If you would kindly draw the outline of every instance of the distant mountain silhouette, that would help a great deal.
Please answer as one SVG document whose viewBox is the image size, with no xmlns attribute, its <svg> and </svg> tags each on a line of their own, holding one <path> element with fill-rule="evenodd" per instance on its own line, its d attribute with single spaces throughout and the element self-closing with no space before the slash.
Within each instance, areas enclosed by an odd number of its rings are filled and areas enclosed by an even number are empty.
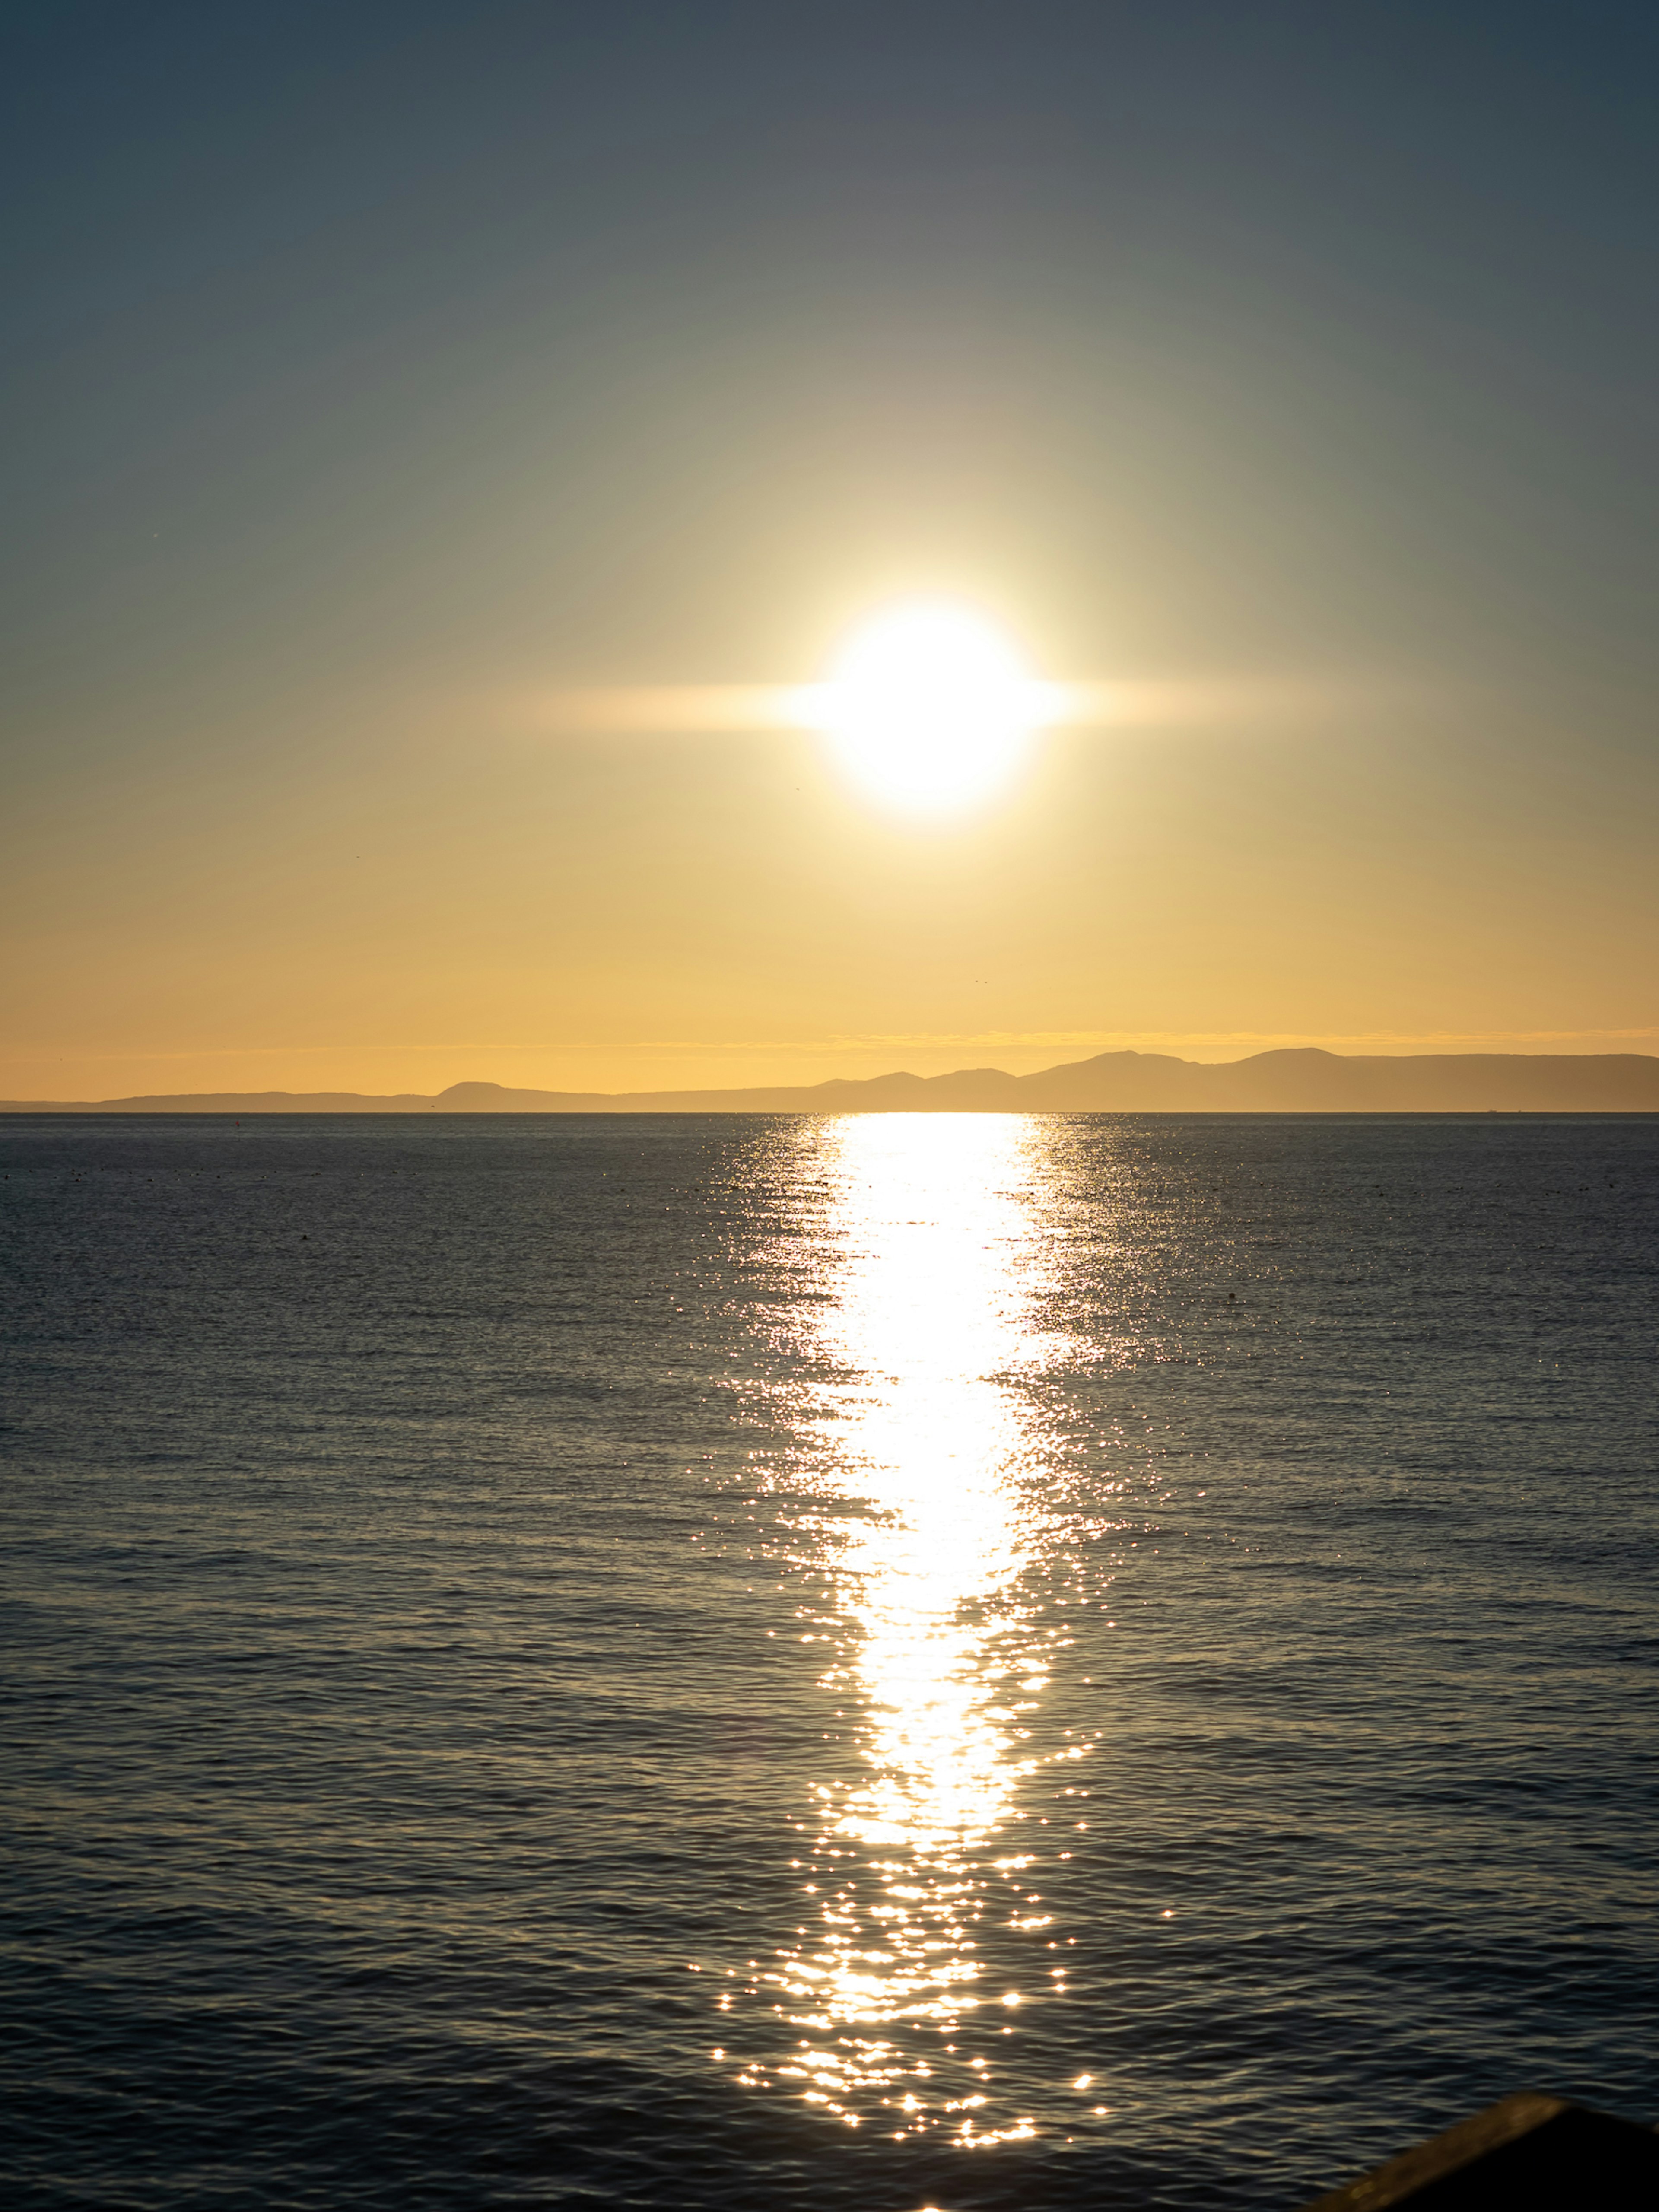
<svg viewBox="0 0 1659 2212">
<path fill-rule="evenodd" d="M 86 1102 L 0 1101 L 0 1112 L 205 1113 L 245 1115 L 283 1113 L 521 1113 L 1176 1112 L 1659 1112 L 1659 1057 L 1640 1054 L 1553 1055 L 1471 1054 L 1345 1057 L 1312 1048 L 1268 1051 L 1230 1063 L 1197 1063 L 1164 1054 L 1121 1051 L 1016 1078 L 997 1069 L 966 1069 L 928 1079 L 901 1073 L 861 1080 L 834 1079 L 810 1086 L 616 1093 L 546 1091 L 465 1081 L 434 1095 L 269 1092 L 162 1095 Z"/>
</svg>

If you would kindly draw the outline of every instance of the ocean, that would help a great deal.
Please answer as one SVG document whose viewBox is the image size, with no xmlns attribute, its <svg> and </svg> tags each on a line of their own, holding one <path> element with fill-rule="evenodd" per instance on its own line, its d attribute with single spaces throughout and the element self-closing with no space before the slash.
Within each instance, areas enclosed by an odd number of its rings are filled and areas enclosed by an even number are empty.
<svg viewBox="0 0 1659 2212">
<path fill-rule="evenodd" d="M 1284 2211 L 1511 2088 L 1549 2088 L 1636 2119 L 1659 2120 L 1655 1741 L 1659 1514 L 1659 1122 L 1649 1118 L 851 1116 L 9 1117 L 0 1122 L 8 1748 L 3 2162 L 12 2207 L 459 2211 L 546 2205 L 732 2212 L 1051 2212 L 1085 2206 Z"/>
</svg>

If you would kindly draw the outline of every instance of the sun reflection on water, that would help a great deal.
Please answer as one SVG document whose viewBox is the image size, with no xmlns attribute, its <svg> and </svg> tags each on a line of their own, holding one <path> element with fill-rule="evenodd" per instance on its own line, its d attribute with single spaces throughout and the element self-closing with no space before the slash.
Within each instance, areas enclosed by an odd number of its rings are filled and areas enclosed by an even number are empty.
<svg viewBox="0 0 1659 2212">
<path fill-rule="evenodd" d="M 984 1957 L 988 1923 L 1031 1861 L 1006 1838 L 1021 1787 L 1037 1765 L 1027 1725 L 1046 1685 L 1048 1639 L 1021 1586 L 1045 1534 L 1044 1438 L 1029 1383 L 1056 1353 L 1036 1319 L 1048 1248 L 1033 1190 L 1033 1124 L 1019 1117 L 862 1117 L 818 1126 L 830 1191 L 827 1302 L 811 1306 L 796 1343 L 816 1374 L 805 1423 L 807 1451 L 843 1504 L 799 1529 L 807 1547 L 799 1563 L 831 1577 L 830 1667 L 819 1678 L 853 1735 L 858 1758 L 842 1761 L 817 1785 L 819 1819 L 799 1863 L 806 1910 L 798 1940 L 759 1969 L 757 1984 L 793 2047 L 743 2067 L 744 2085 L 790 2090 L 842 2120 L 900 2135 L 944 2130 L 967 2146 L 1030 2135 L 1031 2118 L 1002 2105 L 983 2046 L 1016 2018 L 1029 1993 L 990 1973 Z M 1001 1929 L 1037 1930 L 1046 1915 L 1000 1919 Z"/>
</svg>

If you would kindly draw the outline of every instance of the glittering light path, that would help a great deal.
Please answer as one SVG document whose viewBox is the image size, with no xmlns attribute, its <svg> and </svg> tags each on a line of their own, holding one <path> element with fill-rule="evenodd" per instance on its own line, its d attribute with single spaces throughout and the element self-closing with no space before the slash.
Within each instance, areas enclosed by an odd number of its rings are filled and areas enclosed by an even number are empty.
<svg viewBox="0 0 1659 2212">
<path fill-rule="evenodd" d="M 1031 1188 L 1036 1164 L 1030 1128 L 1014 1117 L 854 1117 L 822 1129 L 831 1196 L 823 1304 L 805 1308 L 816 1381 L 804 1425 L 842 1497 L 861 1504 L 800 1528 L 810 1565 L 834 1583 L 832 1661 L 819 1680 L 856 1732 L 860 1759 L 817 1784 L 818 1826 L 799 1864 L 809 1917 L 799 1942 L 761 1969 L 756 1988 L 790 2033 L 787 2049 L 742 2066 L 744 2086 L 790 2089 L 851 2125 L 872 2124 L 896 2136 L 946 2130 L 965 2144 L 988 2144 L 1030 2133 L 1029 2116 L 999 2110 L 992 2064 L 963 2033 L 976 2014 L 995 2017 L 997 2034 L 1029 1996 L 986 1966 L 985 1926 L 1030 1861 L 1002 1835 L 1035 1758 L 1027 1723 L 1046 1685 L 1047 1636 L 1022 1601 L 1021 1581 L 1045 1534 L 1044 1439 L 1027 1383 L 1057 1352 L 1036 1320 L 1036 1298 L 1048 1281 L 1048 1236 Z M 999 1925 L 1030 1934 L 1048 1924 L 1039 1898 Z M 1045 1961 L 1037 1970 L 1057 1995 L 1065 1971 Z"/>
</svg>

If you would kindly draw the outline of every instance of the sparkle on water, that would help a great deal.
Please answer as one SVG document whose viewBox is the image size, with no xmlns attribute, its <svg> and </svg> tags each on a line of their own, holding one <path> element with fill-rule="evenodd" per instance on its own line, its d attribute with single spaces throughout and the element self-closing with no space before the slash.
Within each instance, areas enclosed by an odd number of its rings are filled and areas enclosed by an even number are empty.
<svg viewBox="0 0 1659 2212">
<path fill-rule="evenodd" d="M 1018 1118 L 955 1116 L 927 1125 L 925 1145 L 909 1120 L 873 1116 L 831 1125 L 831 1236 L 843 1248 L 838 1281 L 810 1346 L 830 1371 L 807 1414 L 836 1468 L 836 1488 L 863 1498 L 866 1510 L 827 1528 L 813 1516 L 812 1545 L 836 1536 L 829 1668 L 821 1679 L 861 1732 L 862 1779 L 826 1778 L 818 1787 L 822 1823 L 801 1868 L 808 1918 L 799 1940 L 758 1976 L 788 2043 L 739 2069 L 744 2086 L 793 2088 L 850 2125 L 876 2124 L 896 2136 L 947 2130 L 965 2147 L 985 2147 L 1032 2134 L 1029 2113 L 992 2114 L 994 2090 L 988 2063 L 954 2047 L 964 2021 L 987 2008 L 1012 2016 L 1025 1993 L 986 1984 L 978 1936 L 994 1899 L 1030 1861 L 1005 1838 L 1018 1790 L 1036 1765 L 1025 1723 L 1047 1681 L 1045 1636 L 1022 1611 L 1018 1584 L 1041 1543 L 1047 1516 L 1018 1478 L 1041 1467 L 1042 1441 L 1023 1381 L 1059 1353 L 1033 1310 L 1046 1252 L 1029 1197 L 1030 1124 Z M 1028 1911 L 1006 1924 L 1035 1932 L 1048 1916 Z"/>
</svg>

